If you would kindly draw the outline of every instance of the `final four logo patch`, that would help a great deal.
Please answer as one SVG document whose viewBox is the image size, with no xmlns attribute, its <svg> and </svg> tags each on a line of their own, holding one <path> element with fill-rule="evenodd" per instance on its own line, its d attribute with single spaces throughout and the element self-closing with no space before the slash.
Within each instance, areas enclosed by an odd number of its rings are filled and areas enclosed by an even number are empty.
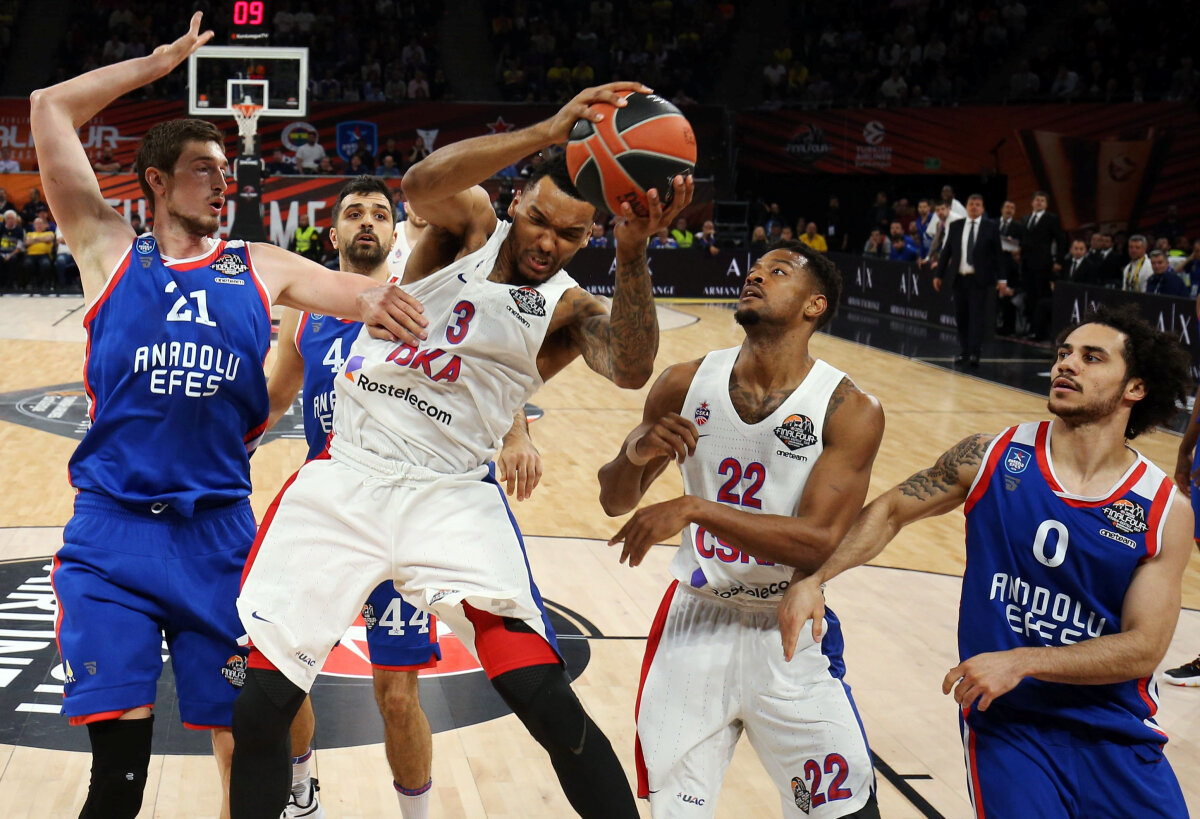
<svg viewBox="0 0 1200 819">
<path fill-rule="evenodd" d="M 1142 506 L 1127 499 L 1120 499 L 1100 510 L 1116 530 L 1125 534 L 1138 533 L 1144 533 L 1149 530 L 1146 521 L 1145 510 Z"/>
<path fill-rule="evenodd" d="M 793 777 L 791 781 L 795 805 L 806 814 L 810 813 L 811 805 L 811 794 L 807 787 L 803 777 Z"/>
<path fill-rule="evenodd" d="M 817 441 L 814 431 L 814 426 L 810 418 L 803 415 L 795 414 L 790 416 L 779 426 L 774 429 L 774 433 L 790 450 L 794 450 L 812 445 Z"/>
<path fill-rule="evenodd" d="M 249 270 L 248 265 L 235 255 L 226 253 L 222 255 L 210 265 L 211 268 L 227 276 L 236 276 Z"/>
<path fill-rule="evenodd" d="M 521 313 L 542 317 L 546 316 L 544 296 L 531 286 L 510 289 L 510 295 Z"/>
</svg>

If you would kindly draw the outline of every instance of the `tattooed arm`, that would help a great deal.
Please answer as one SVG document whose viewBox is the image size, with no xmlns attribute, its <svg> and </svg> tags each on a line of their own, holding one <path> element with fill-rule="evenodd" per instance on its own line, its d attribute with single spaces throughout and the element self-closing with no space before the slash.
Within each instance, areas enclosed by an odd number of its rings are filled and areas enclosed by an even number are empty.
<svg viewBox="0 0 1200 819">
<path fill-rule="evenodd" d="M 813 639 L 820 639 L 824 602 L 820 589 L 823 583 L 844 571 L 867 562 L 879 554 L 904 526 L 921 519 L 946 513 L 964 502 L 982 462 L 984 453 L 994 436 L 977 434 L 966 438 L 941 455 L 934 465 L 913 475 L 877 498 L 862 509 L 850 530 L 827 560 L 807 577 L 798 569 L 779 609 L 785 656 L 790 659 L 795 648 L 800 629 L 807 620 L 813 620 Z"/>
</svg>

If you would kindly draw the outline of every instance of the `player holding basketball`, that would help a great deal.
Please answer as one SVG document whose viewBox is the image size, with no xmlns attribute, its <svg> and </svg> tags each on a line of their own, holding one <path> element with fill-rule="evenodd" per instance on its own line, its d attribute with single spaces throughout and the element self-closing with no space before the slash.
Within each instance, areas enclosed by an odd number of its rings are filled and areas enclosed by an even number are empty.
<svg viewBox="0 0 1200 819">
<path fill-rule="evenodd" d="M 749 271 L 734 317 L 746 332 L 744 344 L 666 369 L 648 394 L 641 424 L 630 433 L 617 456 L 600 470 L 601 503 L 610 516 L 632 510 L 672 459 L 680 464 L 686 495 L 638 510 L 610 541 L 623 543 L 621 561 L 637 566 L 652 545 L 684 529 L 683 542 L 670 567 L 674 577 L 652 626 L 643 666 L 637 713 L 639 796 L 649 798 L 654 818 L 713 816 L 723 777 L 743 728 L 780 792 L 783 816 L 878 817 L 870 753 L 843 675 L 841 628 L 831 611 L 826 639 L 805 647 L 794 667 L 783 663 L 776 645 L 777 607 L 795 566 L 807 570 L 821 564 L 851 524 L 865 497 L 885 421 L 877 400 L 859 390 L 845 374 L 809 354 L 809 339 L 835 314 L 842 288 L 841 274 L 830 260 L 799 242 L 789 241 L 758 259 Z"/>
<path fill-rule="evenodd" d="M 395 288 L 378 288 L 362 277 L 331 272 L 270 245 L 216 241 L 229 170 L 221 132 L 208 122 L 176 119 L 150 128 L 137 153 L 136 174 L 156 219 L 153 235 L 139 237 L 105 201 L 76 130 L 116 98 L 166 75 L 212 36 L 200 33 L 197 13 L 186 35 L 148 56 L 110 65 L 32 94 L 30 116 L 46 196 L 76 257 L 89 307 L 83 322 L 89 335 L 85 379 L 92 425 L 70 461 L 70 482 L 79 492 L 52 575 L 59 604 L 59 644 L 66 676 L 63 710 L 73 724 L 87 724 L 92 748 L 91 784 L 81 816 L 123 819 L 138 813 L 147 776 L 154 700 L 164 636 L 171 651 L 181 716 L 187 727 L 210 730 L 223 779 L 229 770 L 231 709 L 245 670 L 234 603 L 243 564 L 256 531 L 249 503 L 249 459 L 268 418 L 266 379 L 261 366 L 270 341 L 270 295 L 280 304 L 362 319 L 406 340 L 416 340 L 423 322 L 417 302 Z"/>
<path fill-rule="evenodd" d="M 363 609 L 376 700 L 385 726 L 385 750 L 404 819 L 426 819 L 431 783 L 432 736 L 418 697 L 418 670 L 435 666 L 440 657 L 435 620 L 402 600 L 389 579 L 372 591 Z M 303 385 L 305 434 L 309 445 L 307 460 L 322 456 L 332 427 L 335 380 L 362 324 L 286 309 L 281 319 L 276 363 L 268 381 L 271 409 L 269 429 L 289 408 Z M 339 255 L 339 268 L 383 282 L 392 280 L 388 270 L 403 269 L 410 249 L 420 238 L 425 223 L 402 234 L 406 221 L 393 228 L 389 189 L 377 177 L 361 176 L 344 185 L 334 203 L 330 238 Z M 311 746 L 315 725 L 310 698 L 306 699 L 290 730 L 293 753 L 292 768 L 292 789 L 285 815 L 316 818 L 324 815 L 318 801 L 316 780 L 310 776 Z M 509 480 L 509 493 L 525 499 L 536 485 L 541 475 L 540 457 L 530 441 L 522 407 L 497 459 L 501 482 Z M 392 240 L 403 235 L 401 248 L 393 252 Z M 410 222 L 418 219 L 410 206 L 407 211 Z"/>
<path fill-rule="evenodd" d="M 378 343 L 360 335 L 337 382 L 333 434 L 326 458 L 308 462 L 281 492 L 261 531 L 237 606 L 255 649 L 235 713 L 236 745 L 231 786 L 236 819 L 274 819 L 286 798 L 287 726 L 332 646 L 377 583 L 391 578 L 407 600 L 447 621 L 481 663 L 496 689 L 548 753 L 571 806 L 584 817 L 627 818 L 638 815 L 622 769 L 607 739 L 583 709 L 571 688 L 505 499 L 488 466 L 513 415 L 539 386 L 576 356 L 619 386 L 637 388 L 650 376 L 659 335 L 645 253 L 649 236 L 676 217 L 692 198 L 692 180 L 675 177 L 669 208 L 651 192 L 647 216 L 637 217 L 626 203 L 617 229 L 616 284 L 611 314 L 562 270 L 588 238 L 595 209 L 576 195 L 561 158 L 543 165 L 508 209 L 513 223 L 499 222 L 480 181 L 532 153 L 566 140 L 577 118 L 599 121 L 592 102 L 623 104 L 618 92 L 644 89 L 637 83 L 615 83 L 581 92 L 552 118 L 522 131 L 465 140 L 440 149 L 410 169 L 403 182 L 409 201 L 430 224 L 406 265 L 403 287 L 422 301 L 431 323 L 427 344 Z"/>
<path fill-rule="evenodd" d="M 965 505 L 967 558 L 959 617 L 959 663 L 946 674 L 942 688 L 958 702 L 968 769 L 968 789 L 978 817 L 1180 817 L 1188 814 L 1178 782 L 1162 750 L 1167 738 L 1154 721 L 1158 698 L 1153 673 L 1168 647 L 1180 611 L 1181 579 L 1191 549 L 1192 511 L 1166 474 L 1125 443 L 1170 418 L 1189 381 L 1189 357 L 1172 338 L 1128 312 L 1099 308 L 1060 338 L 1048 405 L 1054 420 L 1021 424 L 996 435 L 973 434 L 943 454 L 934 466 L 917 473 L 867 505 L 829 561 L 805 578 L 798 571 L 781 611 L 785 655 L 790 656 L 805 621 L 811 617 L 816 638 L 824 608 L 820 583 L 877 555 L 905 524 Z"/>
</svg>

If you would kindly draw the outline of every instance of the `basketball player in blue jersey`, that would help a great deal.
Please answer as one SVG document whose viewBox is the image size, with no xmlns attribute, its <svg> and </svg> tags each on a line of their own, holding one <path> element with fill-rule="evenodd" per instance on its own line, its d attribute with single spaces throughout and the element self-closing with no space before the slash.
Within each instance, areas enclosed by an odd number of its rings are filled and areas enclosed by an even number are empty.
<svg viewBox="0 0 1200 819">
<path fill-rule="evenodd" d="M 1178 451 L 1175 481 L 1181 492 L 1188 494 L 1196 521 L 1193 537 L 1198 547 L 1200 547 L 1200 468 L 1200 460 L 1197 456 L 1200 452 L 1200 390 L 1198 390 L 1193 403 L 1193 410 L 1187 427 L 1181 440 Z M 1162 678 L 1169 684 L 1188 687 L 1200 687 L 1200 656 L 1182 665 L 1165 671 Z"/>
<path fill-rule="evenodd" d="M 385 727 L 385 749 L 403 819 L 427 819 L 431 785 L 432 736 L 418 697 L 418 670 L 433 667 L 440 658 L 435 619 L 402 600 L 391 581 L 384 581 L 372 592 L 363 609 L 376 698 Z M 362 324 L 286 309 L 281 319 L 276 361 L 268 381 L 271 411 L 268 429 L 288 410 L 303 385 L 305 434 L 309 447 L 307 460 L 323 456 L 332 427 L 335 379 Z M 421 226 L 405 233 L 404 253 L 392 253 L 393 239 L 409 220 L 424 225 L 410 206 L 407 219 L 393 231 L 389 189 L 377 177 L 359 176 L 343 186 L 333 206 L 330 238 L 339 255 L 339 268 L 383 282 L 391 279 L 396 266 L 402 271 L 410 248 L 420 240 Z M 286 817 L 323 817 L 310 767 L 315 719 L 309 697 L 291 726 L 291 746 L 293 750 L 292 791 L 286 810 Z M 529 438 L 523 407 L 504 439 L 504 446 L 497 458 L 499 481 L 509 483 L 509 494 L 527 498 L 541 475 L 541 459 Z"/>
<path fill-rule="evenodd" d="M 659 334 L 646 256 L 648 237 L 674 220 L 692 198 L 692 179 L 675 177 L 669 206 L 651 193 L 646 216 L 624 206 L 616 234 L 615 290 L 611 311 L 575 283 L 564 269 L 587 240 L 595 211 L 576 192 L 561 157 L 539 168 L 507 211 L 513 223 L 499 221 L 481 181 L 524 157 L 565 141 L 578 118 L 599 121 L 593 102 L 621 103 L 621 90 L 648 90 L 634 82 L 586 89 L 550 119 L 520 131 L 465 140 L 440 149 L 412 167 L 403 181 L 408 200 L 430 224 L 408 260 L 401 287 L 420 300 L 430 321 L 430 340 L 422 345 L 377 344 L 360 334 L 338 378 L 329 457 L 307 462 L 279 495 L 256 541 L 237 607 L 253 647 L 234 719 L 236 745 L 231 782 L 234 819 L 275 819 L 286 800 L 288 726 L 331 647 L 378 583 L 391 578 L 405 599 L 445 621 L 479 660 L 493 685 L 546 751 L 572 808 L 584 817 L 632 819 L 638 812 L 622 768 L 608 741 L 572 691 L 516 526 L 490 464 L 513 417 L 536 388 L 576 357 L 620 387 L 639 388 L 651 374 Z"/>
<path fill-rule="evenodd" d="M 1178 782 L 1162 750 L 1167 739 L 1154 720 L 1159 698 L 1153 675 L 1169 644 L 1180 611 L 1181 581 L 1191 548 L 1193 513 L 1168 476 L 1125 443 L 1170 418 L 1185 395 L 1190 359 L 1174 340 L 1129 312 L 1099 309 L 1060 337 L 1047 406 L 1054 420 L 1022 424 L 995 435 L 972 435 L 864 508 L 849 533 L 826 563 L 807 576 L 798 571 L 781 610 L 784 652 L 790 658 L 805 620 L 812 619 L 814 639 L 819 635 L 824 608 L 820 584 L 844 570 L 872 559 L 908 523 L 965 505 L 966 555 L 958 634 L 960 663 L 948 672 L 942 686 L 959 703 L 970 796 L 978 817 L 1075 817 L 1181 817 L 1189 815 Z"/>
<path fill-rule="evenodd" d="M 878 817 L 871 756 L 843 675 L 841 626 L 829 611 L 830 633 L 801 652 L 801 661 L 787 666 L 778 653 L 776 610 L 795 567 L 808 571 L 821 564 L 849 528 L 864 500 L 885 423 L 878 401 L 859 390 L 845 374 L 809 354 L 809 338 L 832 318 L 841 294 L 841 276 L 832 261 L 791 239 L 759 258 L 749 270 L 734 317 L 747 333 L 742 345 L 665 369 L 649 393 L 641 422 L 627 437 L 618 455 L 600 470 L 601 503 L 610 516 L 630 512 L 672 459 L 681 466 L 685 495 L 637 510 L 610 542 L 623 542 L 621 560 L 638 566 L 651 546 L 683 530 L 683 541 L 670 567 L 674 577 L 649 634 L 637 706 L 639 796 L 649 799 L 654 819 L 713 817 L 725 771 L 744 730 L 780 793 L 783 817 Z"/>
<path fill-rule="evenodd" d="M 241 572 L 256 530 L 249 504 L 249 459 L 267 422 L 268 400 L 262 362 L 270 346 L 270 302 L 365 320 L 380 335 L 416 342 L 423 335 L 419 304 L 396 288 L 384 288 L 353 274 L 334 273 L 273 246 L 216 240 L 228 179 L 222 132 L 202 120 L 176 120 L 151 127 L 138 151 L 135 171 L 155 218 L 154 233 L 140 237 L 105 201 L 76 130 L 116 98 L 168 74 L 213 35 L 200 33 L 198 13 L 184 36 L 148 56 L 109 65 L 32 94 L 30 115 L 44 190 L 78 262 L 87 303 L 85 380 L 91 427 L 70 461 L 70 479 L 79 494 L 52 575 L 59 604 L 58 638 L 66 678 L 63 711 L 75 725 L 87 725 L 92 748 L 91 784 L 81 816 L 125 819 L 139 813 L 150 752 L 153 707 L 164 636 L 171 653 L 182 722 L 191 728 L 210 730 L 223 780 L 230 765 L 232 704 L 245 675 L 245 654 L 235 643 L 242 631 L 234 608 Z"/>
</svg>

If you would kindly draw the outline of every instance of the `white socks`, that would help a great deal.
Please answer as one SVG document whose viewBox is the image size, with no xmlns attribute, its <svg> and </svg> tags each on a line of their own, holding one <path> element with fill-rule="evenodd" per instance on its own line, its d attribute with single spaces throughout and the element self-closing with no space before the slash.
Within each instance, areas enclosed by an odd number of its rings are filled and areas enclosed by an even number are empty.
<svg viewBox="0 0 1200 819">
<path fill-rule="evenodd" d="M 307 788 L 310 777 L 310 764 L 313 753 L 313 751 L 310 747 L 307 752 L 301 756 L 292 758 L 292 790 L 294 791 L 302 787 Z"/>
<path fill-rule="evenodd" d="M 394 787 L 396 791 L 403 819 L 429 819 L 429 810 L 432 779 L 421 787 L 413 790 L 407 789 L 394 782 Z"/>
</svg>

